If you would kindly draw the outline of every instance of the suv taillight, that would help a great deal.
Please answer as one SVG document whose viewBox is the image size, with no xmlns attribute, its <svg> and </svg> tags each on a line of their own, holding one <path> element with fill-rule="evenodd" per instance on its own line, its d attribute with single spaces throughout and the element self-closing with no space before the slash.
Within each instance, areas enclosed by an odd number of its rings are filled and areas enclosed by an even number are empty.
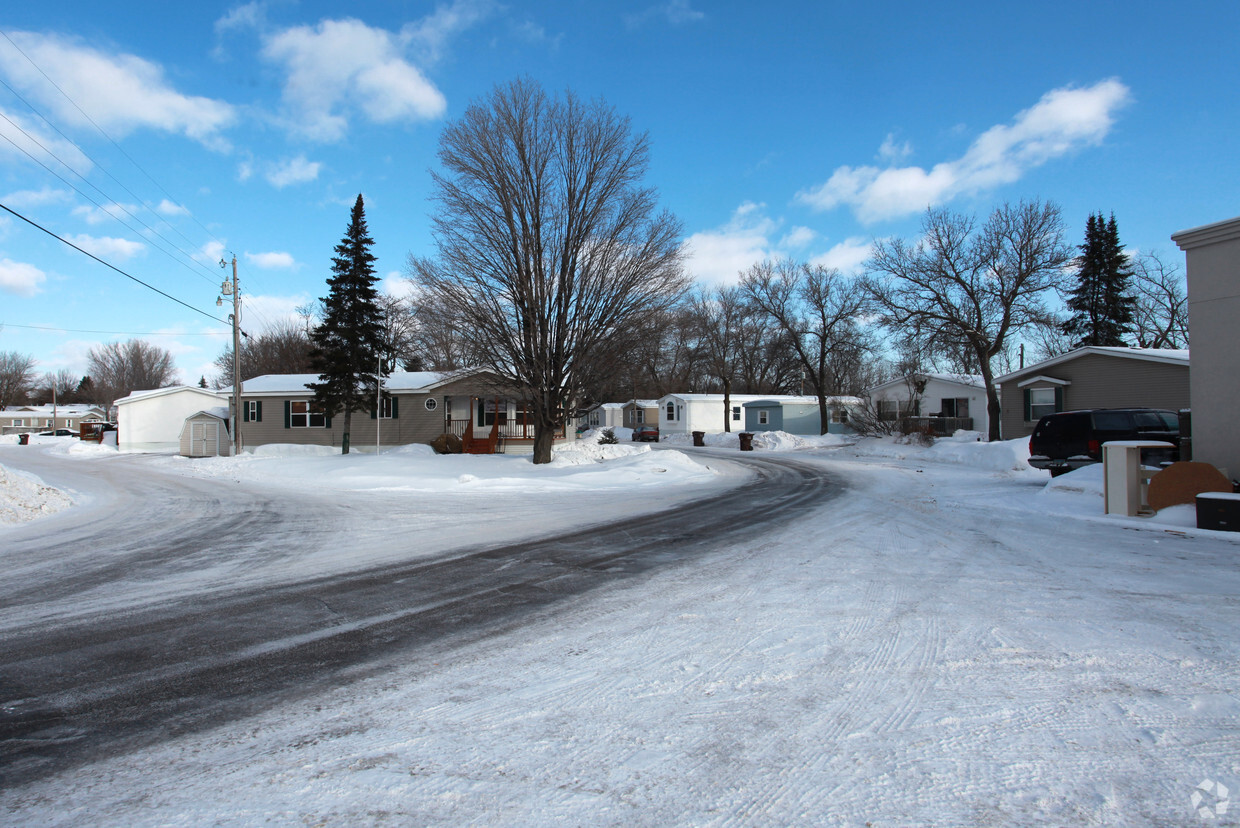
<svg viewBox="0 0 1240 828">
<path fill-rule="evenodd" d="M 1087 444 L 1088 453 L 1091 455 L 1099 455 L 1101 452 L 1101 442 L 1096 439 L 1090 439 Z"/>
</svg>

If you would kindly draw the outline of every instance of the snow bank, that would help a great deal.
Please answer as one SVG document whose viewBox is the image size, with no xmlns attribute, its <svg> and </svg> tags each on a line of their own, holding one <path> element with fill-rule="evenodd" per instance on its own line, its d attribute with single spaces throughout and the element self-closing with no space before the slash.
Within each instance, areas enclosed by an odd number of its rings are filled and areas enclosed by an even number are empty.
<svg viewBox="0 0 1240 828">
<path fill-rule="evenodd" d="M 956 464 L 985 471 L 1002 472 L 1006 471 L 1035 472 L 1028 464 L 1028 438 L 991 442 L 985 442 L 980 432 L 958 431 L 953 436 L 936 439 L 932 445 L 926 446 L 905 437 L 862 438 L 850 449 L 855 456 L 884 457 L 901 460 L 915 460 Z"/>
<path fill-rule="evenodd" d="M 48 486 L 36 476 L 0 465 L 0 525 L 13 525 L 58 512 L 72 505 L 72 499 L 62 491 Z"/>
</svg>

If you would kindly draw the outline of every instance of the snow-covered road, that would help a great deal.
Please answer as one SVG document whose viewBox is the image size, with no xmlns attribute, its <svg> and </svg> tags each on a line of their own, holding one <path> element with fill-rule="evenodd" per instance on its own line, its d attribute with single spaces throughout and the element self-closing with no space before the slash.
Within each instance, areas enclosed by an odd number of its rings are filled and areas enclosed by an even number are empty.
<svg viewBox="0 0 1240 828">
<path fill-rule="evenodd" d="M 515 625 L 426 661 L 354 673 L 350 682 L 219 727 L 185 735 L 0 793 L 6 822 L 38 825 L 465 824 L 716 825 L 1223 824 L 1235 814 L 1205 822 L 1195 807 L 1223 808 L 1223 788 L 1240 791 L 1240 538 L 1149 521 L 1105 518 L 1089 483 L 1047 490 L 1045 475 L 949 462 L 954 455 L 844 449 L 796 452 L 796 460 L 848 480 L 848 491 L 810 514 L 692 559 L 673 562 L 530 611 Z M 750 477 L 751 513 L 762 509 L 762 490 Z M 669 469 L 673 451 L 653 453 Z M 682 498 L 686 483 L 661 490 Z"/>
</svg>

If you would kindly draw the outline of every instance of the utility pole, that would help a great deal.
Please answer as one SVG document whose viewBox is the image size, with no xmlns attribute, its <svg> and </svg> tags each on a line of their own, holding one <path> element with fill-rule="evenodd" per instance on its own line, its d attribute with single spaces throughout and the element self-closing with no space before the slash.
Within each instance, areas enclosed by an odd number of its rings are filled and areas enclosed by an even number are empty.
<svg viewBox="0 0 1240 828">
<path fill-rule="evenodd" d="M 239 456 L 242 444 L 240 424 L 243 418 L 241 407 L 242 383 L 240 373 L 240 299 L 237 274 L 237 261 L 235 255 L 231 258 L 232 274 L 231 284 L 226 278 L 222 284 L 220 293 L 224 296 L 232 295 L 233 311 L 229 318 L 232 325 L 234 360 L 233 409 L 232 426 L 234 443 L 233 456 Z M 229 263 L 222 259 L 219 264 L 223 268 Z M 217 300 L 217 305 L 222 305 L 222 297 Z"/>
</svg>

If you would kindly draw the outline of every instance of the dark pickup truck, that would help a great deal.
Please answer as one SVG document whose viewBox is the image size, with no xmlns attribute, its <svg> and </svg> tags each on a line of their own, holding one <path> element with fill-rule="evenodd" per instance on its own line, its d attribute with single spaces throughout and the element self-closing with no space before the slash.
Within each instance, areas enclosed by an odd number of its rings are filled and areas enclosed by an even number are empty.
<svg viewBox="0 0 1240 828">
<path fill-rule="evenodd" d="M 1143 408 L 1082 410 L 1057 413 L 1041 417 L 1030 438 L 1030 467 L 1049 470 L 1054 476 L 1102 461 L 1102 443 L 1123 440 L 1145 440 L 1169 442 L 1176 448 L 1142 450 L 1142 460 L 1147 466 L 1178 459 L 1179 433 L 1179 419 L 1175 411 Z"/>
</svg>

